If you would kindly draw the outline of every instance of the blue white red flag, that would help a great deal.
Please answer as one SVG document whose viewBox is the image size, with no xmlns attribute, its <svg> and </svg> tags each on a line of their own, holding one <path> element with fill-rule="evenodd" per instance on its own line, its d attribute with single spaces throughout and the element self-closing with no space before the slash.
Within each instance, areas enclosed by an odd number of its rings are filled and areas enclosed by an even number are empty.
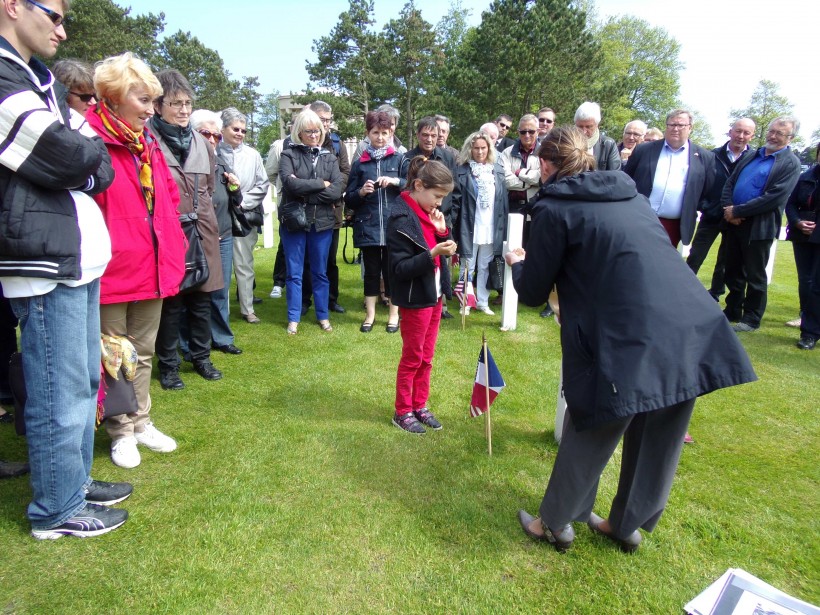
<svg viewBox="0 0 820 615">
<path fill-rule="evenodd" d="M 506 385 L 498 369 L 488 348 L 486 348 L 486 360 L 484 353 L 484 345 L 479 355 L 474 386 L 470 406 L 470 413 L 471 417 L 476 417 L 486 412 L 489 408 L 487 401 L 487 392 L 489 388 L 489 405 L 492 405 L 495 399 L 500 392 Z M 485 370 L 485 361 L 487 368 Z"/>
<path fill-rule="evenodd" d="M 465 284 L 463 279 L 459 279 L 453 290 L 453 295 L 459 302 L 462 307 L 464 306 L 472 308 L 477 307 L 477 301 L 472 282 L 466 282 L 466 293 L 465 290 Z"/>
</svg>

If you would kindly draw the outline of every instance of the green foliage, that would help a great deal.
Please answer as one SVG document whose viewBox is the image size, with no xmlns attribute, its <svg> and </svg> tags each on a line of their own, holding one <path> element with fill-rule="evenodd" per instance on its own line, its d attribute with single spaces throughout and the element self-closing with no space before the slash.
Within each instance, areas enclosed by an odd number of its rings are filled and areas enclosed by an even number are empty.
<svg viewBox="0 0 820 615">
<path fill-rule="evenodd" d="M 675 108 L 680 87 L 679 74 L 684 67 L 679 58 L 681 45 L 661 27 L 653 27 L 645 20 L 629 15 L 616 18 L 611 16 L 595 34 L 601 46 L 603 60 L 594 78 L 598 89 L 597 98 L 603 109 L 602 128 L 620 136 L 626 123 L 635 119 L 642 120 L 651 126 L 662 126 L 665 115 Z"/>
<path fill-rule="evenodd" d="M 244 323 L 234 302 L 231 321 L 242 356 L 211 355 L 225 379 L 207 383 L 183 362 L 184 391 L 165 391 L 152 379 L 152 417 L 158 428 L 178 439 L 178 451 L 162 455 L 142 448 L 142 465 L 129 471 L 109 462 L 110 441 L 103 428 L 96 433 L 93 470 L 95 479 L 133 481 L 135 493 L 119 506 L 131 513 L 124 527 L 99 538 L 38 543 L 29 537 L 24 507 L 31 495 L 27 478 L 0 480 L 0 612 L 19 614 L 107 613 L 117 614 L 352 613 L 532 613 L 586 615 L 653 615 L 674 613 L 730 567 L 740 567 L 786 591 L 816 604 L 820 601 L 820 556 L 815 519 L 820 500 L 816 453 L 820 436 L 818 353 L 794 349 L 798 332 L 781 324 L 797 315 L 797 288 L 791 246 L 780 241 L 762 329 L 741 337 L 761 380 L 699 398 L 690 429 L 696 444 L 685 446 L 667 509 L 636 555 L 628 556 L 578 522 L 574 547 L 564 556 L 523 536 L 515 516 L 520 507 L 536 513 L 557 452 L 552 433 L 561 356 L 558 325 L 521 306 L 516 331 L 498 332 L 499 318 L 472 313 L 463 332 L 458 319 L 443 321 L 433 368 L 431 404 L 445 429 L 418 438 L 390 426 L 401 337 L 384 333 L 387 311 L 379 306 L 375 330 L 366 336 L 357 331 L 363 317 L 360 268 L 339 262 L 342 303 L 349 312 L 333 316 L 334 333 L 325 335 L 306 315 L 297 336 L 287 336 L 285 299 L 267 299 L 276 249 L 255 249 L 259 326 Z M 482 332 L 508 385 L 493 405 L 493 457 L 487 456 L 483 419 L 468 419 L 467 410 Z M 618 482 L 619 452 L 603 473 L 595 512 L 606 514 Z M 26 446 L 9 425 L 0 425 L 2 459 L 25 460 Z M 716 247 L 699 274 L 708 285 Z"/>
<path fill-rule="evenodd" d="M 256 141 L 256 149 L 265 157 L 272 143 L 279 138 L 280 133 L 279 120 L 279 109 L 278 102 L 279 92 L 275 91 L 262 97 L 255 117 L 258 129 Z"/>
<path fill-rule="evenodd" d="M 131 8 L 122 8 L 110 0 L 73 0 L 65 25 L 67 40 L 61 43 L 54 60 L 71 58 L 81 60 L 91 64 L 108 57 L 130 51 L 150 64 L 154 62 L 159 51 L 158 37 L 165 28 L 165 13 L 131 16 Z"/>
<path fill-rule="evenodd" d="M 731 109 L 730 114 L 730 124 L 743 117 L 750 117 L 756 124 L 756 133 L 750 144 L 754 148 L 762 147 L 765 143 L 766 131 L 770 122 L 778 116 L 789 115 L 793 112 L 793 105 L 786 97 L 779 93 L 779 84 L 770 80 L 763 79 L 758 84 L 752 95 L 748 107 L 741 109 Z"/>
<path fill-rule="evenodd" d="M 713 140 L 711 127 L 706 119 L 695 109 L 683 105 L 683 107 L 689 110 L 694 115 L 693 126 L 690 135 L 691 141 L 708 149 L 713 149 L 716 145 Z M 664 127 L 665 119 L 661 118 L 659 125 Z"/>
<path fill-rule="evenodd" d="M 303 105 L 307 105 L 318 100 L 322 100 L 331 106 L 334 118 L 335 130 L 343 139 L 354 138 L 360 138 L 365 132 L 365 125 L 360 111 L 350 97 L 339 95 L 329 92 L 318 92 L 308 89 L 305 94 L 292 96 L 293 101 Z"/>
</svg>

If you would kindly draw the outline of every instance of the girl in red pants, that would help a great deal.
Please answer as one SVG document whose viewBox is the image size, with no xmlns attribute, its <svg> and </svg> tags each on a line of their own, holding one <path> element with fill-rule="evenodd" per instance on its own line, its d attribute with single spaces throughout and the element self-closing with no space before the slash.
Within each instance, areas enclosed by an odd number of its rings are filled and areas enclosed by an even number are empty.
<svg viewBox="0 0 820 615">
<path fill-rule="evenodd" d="M 445 288 L 449 290 L 449 271 L 442 255 L 449 256 L 455 253 L 457 246 L 450 238 L 444 217 L 438 208 L 443 200 L 453 189 L 453 176 L 444 164 L 419 156 L 410 161 L 405 190 L 394 200 L 387 229 L 387 241 L 391 299 L 399 308 L 403 346 L 397 373 L 394 425 L 410 433 L 425 434 L 424 425 L 436 430 L 443 428 L 427 406 L 430 387 L 430 376 L 441 315 L 441 279 L 446 281 Z"/>
</svg>

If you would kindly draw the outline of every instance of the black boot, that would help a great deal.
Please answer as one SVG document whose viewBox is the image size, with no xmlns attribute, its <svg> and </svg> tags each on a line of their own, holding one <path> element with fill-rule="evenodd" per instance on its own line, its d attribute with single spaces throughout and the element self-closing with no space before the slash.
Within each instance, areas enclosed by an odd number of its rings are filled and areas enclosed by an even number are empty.
<svg viewBox="0 0 820 615">
<path fill-rule="evenodd" d="M 193 363 L 194 370 L 203 378 L 207 380 L 220 380 L 223 376 L 222 372 L 215 368 L 211 361 L 208 359 L 201 359 L 199 360 L 194 360 Z"/>
</svg>

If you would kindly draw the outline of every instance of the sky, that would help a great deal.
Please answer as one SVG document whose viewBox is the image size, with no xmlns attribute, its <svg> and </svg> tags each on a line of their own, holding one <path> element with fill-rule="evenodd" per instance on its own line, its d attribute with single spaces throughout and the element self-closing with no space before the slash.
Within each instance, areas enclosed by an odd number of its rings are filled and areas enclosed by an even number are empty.
<svg viewBox="0 0 820 615">
<path fill-rule="evenodd" d="M 820 3 L 815 0 L 780 0 L 774 5 L 757 0 L 691 0 L 685 4 L 653 0 L 594 0 L 598 19 L 629 14 L 647 20 L 651 25 L 662 27 L 681 44 L 680 58 L 686 67 L 681 74 L 681 101 L 709 121 L 715 143 L 722 143 L 728 129 L 730 108 L 744 108 L 761 78 L 779 83 L 781 93 L 794 104 L 794 113 L 801 122 L 800 133 L 808 143 L 811 133 L 820 127 L 820 89 L 813 57 L 813 47 L 820 18 Z M 305 63 L 316 59 L 311 49 L 313 41 L 328 34 L 337 23 L 339 14 L 349 9 L 349 0 L 314 0 L 296 18 L 294 28 L 284 22 L 296 5 L 290 0 L 245 0 L 236 8 L 214 0 L 180 1 L 144 0 L 131 4 L 126 0 L 115 0 L 121 7 L 131 6 L 133 15 L 164 12 L 166 17 L 165 37 L 179 30 L 189 31 L 205 45 L 218 51 L 232 77 L 258 76 L 262 95 L 276 89 L 282 94 L 303 90 L 308 81 Z M 415 0 L 425 19 L 434 25 L 449 11 L 449 0 Z M 375 0 L 376 27 L 380 28 L 399 13 L 405 0 Z M 470 25 L 477 25 L 491 0 L 462 0 L 462 6 L 471 11 Z"/>
</svg>

